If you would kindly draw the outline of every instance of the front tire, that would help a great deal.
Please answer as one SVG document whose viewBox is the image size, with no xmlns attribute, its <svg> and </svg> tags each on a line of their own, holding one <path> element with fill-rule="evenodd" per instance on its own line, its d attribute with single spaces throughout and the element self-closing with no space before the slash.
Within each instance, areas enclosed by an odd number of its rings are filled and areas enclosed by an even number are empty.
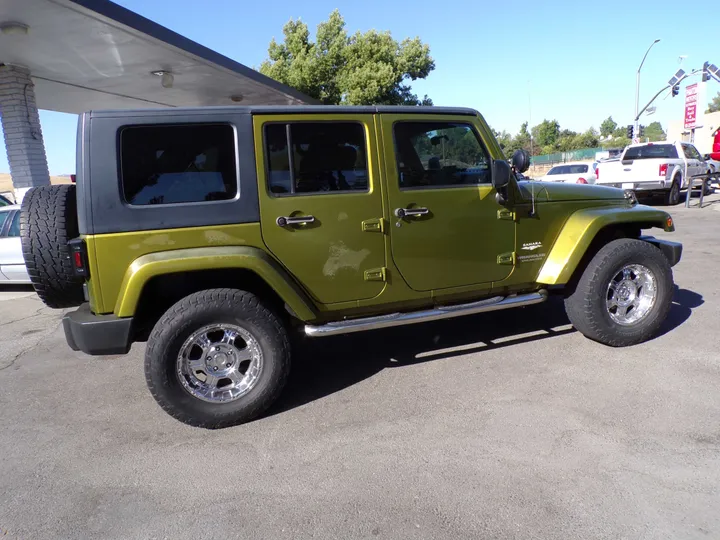
<svg viewBox="0 0 720 540">
<path fill-rule="evenodd" d="M 565 299 L 565 306 L 568 317 L 575 328 L 588 338 L 613 347 L 622 347 L 644 342 L 656 336 L 670 309 L 673 290 L 672 270 L 667 259 L 659 249 L 644 241 L 633 239 L 618 239 L 607 244 L 594 256 L 580 278 L 574 291 Z"/>
<path fill-rule="evenodd" d="M 170 308 L 156 324 L 149 338 L 145 358 L 145 374 L 148 388 L 159 405 L 169 414 L 181 422 L 194 426 L 208 428 L 220 428 L 247 422 L 256 418 L 277 399 L 287 380 L 290 369 L 290 346 L 287 333 L 279 318 L 252 293 L 233 289 L 210 289 L 187 296 Z"/>
</svg>

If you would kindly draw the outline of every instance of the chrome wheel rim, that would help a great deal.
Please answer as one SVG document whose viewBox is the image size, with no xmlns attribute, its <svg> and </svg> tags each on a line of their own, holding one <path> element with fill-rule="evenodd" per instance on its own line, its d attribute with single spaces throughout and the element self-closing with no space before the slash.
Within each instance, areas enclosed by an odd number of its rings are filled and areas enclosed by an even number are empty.
<svg viewBox="0 0 720 540">
<path fill-rule="evenodd" d="M 630 264 L 623 267 L 611 280 L 607 288 L 606 303 L 607 310 L 612 320 L 618 324 L 625 326 L 633 325 L 644 319 L 654 306 L 657 296 L 657 281 L 652 271 L 643 265 L 635 264 Z"/>
<path fill-rule="evenodd" d="M 227 403 L 238 399 L 253 389 L 257 383 L 263 367 L 263 356 L 258 342 L 250 332 L 239 326 L 228 324 L 211 324 L 203 327 L 191 334 L 181 346 L 177 359 L 177 375 L 184 388 L 196 398 L 213 403 Z"/>
</svg>

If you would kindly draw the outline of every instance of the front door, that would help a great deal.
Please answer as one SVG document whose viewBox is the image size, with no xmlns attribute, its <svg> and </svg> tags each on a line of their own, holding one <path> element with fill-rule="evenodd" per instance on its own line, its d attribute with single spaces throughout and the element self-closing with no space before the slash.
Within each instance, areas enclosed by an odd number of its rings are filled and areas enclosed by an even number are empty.
<svg viewBox="0 0 720 540">
<path fill-rule="evenodd" d="M 495 200 L 495 191 L 491 184 L 492 161 L 475 125 L 473 117 L 415 116 L 411 121 L 407 115 L 382 115 L 382 126 L 389 204 L 392 222 L 390 230 L 393 259 L 404 279 L 414 290 L 425 291 L 484 284 L 504 280 L 513 271 L 514 222 L 500 217 L 499 211 L 504 210 Z"/>
<path fill-rule="evenodd" d="M 267 247 L 317 301 L 327 304 L 373 298 L 382 292 L 385 285 L 385 259 L 379 166 L 377 160 L 377 144 L 373 115 L 345 115 L 333 114 L 325 121 L 319 121 L 317 116 L 292 115 L 292 120 L 268 115 L 254 116 L 254 131 L 257 150 L 262 234 Z"/>
</svg>

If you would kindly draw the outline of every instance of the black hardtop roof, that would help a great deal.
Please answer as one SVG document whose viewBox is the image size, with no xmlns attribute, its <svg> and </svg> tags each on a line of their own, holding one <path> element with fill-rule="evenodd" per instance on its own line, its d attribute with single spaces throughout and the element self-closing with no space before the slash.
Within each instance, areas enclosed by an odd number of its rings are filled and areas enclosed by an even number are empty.
<svg viewBox="0 0 720 540">
<path fill-rule="evenodd" d="M 378 113 L 395 114 L 437 114 L 477 116 L 479 112 L 471 108 L 428 106 L 388 106 L 384 105 L 376 106 L 311 105 L 263 106 L 224 106 L 202 107 L 154 108 L 106 110 L 95 110 L 86 112 L 93 117 L 111 116 L 167 116 L 205 114 L 338 114 L 374 114 Z"/>
</svg>

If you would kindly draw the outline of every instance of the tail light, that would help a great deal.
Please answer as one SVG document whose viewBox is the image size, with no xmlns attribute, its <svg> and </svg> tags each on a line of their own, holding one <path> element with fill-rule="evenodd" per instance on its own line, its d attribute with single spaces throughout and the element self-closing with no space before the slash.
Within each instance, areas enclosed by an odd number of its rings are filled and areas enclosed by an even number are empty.
<svg viewBox="0 0 720 540">
<path fill-rule="evenodd" d="M 76 183 L 76 176 L 75 174 L 71 174 L 70 177 L 72 183 Z"/>
<path fill-rule="evenodd" d="M 84 241 L 79 238 L 68 241 L 68 246 L 70 253 L 74 272 L 76 276 L 85 277 L 89 276 L 87 249 Z"/>
<path fill-rule="evenodd" d="M 599 179 L 599 166 L 598 166 L 595 171 L 596 177 L 596 179 Z"/>
<path fill-rule="evenodd" d="M 666 162 L 665 164 L 661 164 L 659 167 L 659 176 L 663 176 L 664 177 L 667 175 L 668 165 Z"/>
<path fill-rule="evenodd" d="M 587 184 L 587 180 L 584 178 L 580 177 L 576 182 L 578 184 Z"/>
</svg>

